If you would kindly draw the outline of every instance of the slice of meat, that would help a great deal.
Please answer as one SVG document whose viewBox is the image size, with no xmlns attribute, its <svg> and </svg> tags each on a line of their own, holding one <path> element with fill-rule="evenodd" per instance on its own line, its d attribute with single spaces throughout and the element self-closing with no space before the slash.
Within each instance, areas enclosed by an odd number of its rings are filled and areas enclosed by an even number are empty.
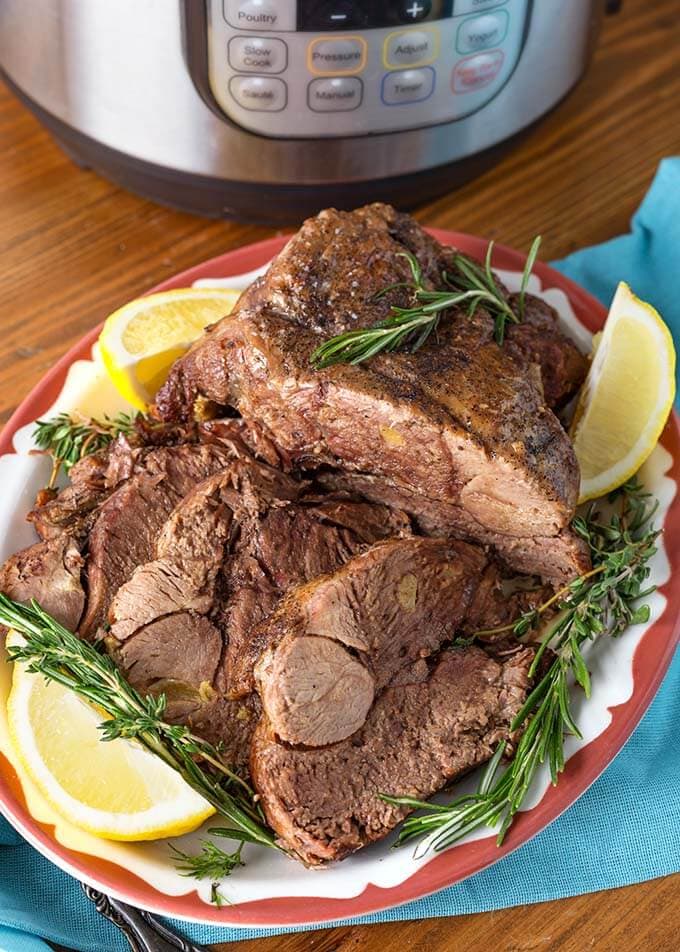
<svg viewBox="0 0 680 952">
<path fill-rule="evenodd" d="M 289 588 L 333 570 L 380 538 L 410 531 L 405 516 L 382 507 L 339 498 L 308 496 L 309 484 L 293 480 L 281 472 L 247 459 L 236 459 L 226 469 L 197 485 L 177 506 L 159 533 L 154 560 L 138 567 L 112 600 L 109 616 L 111 626 L 107 646 L 134 685 L 145 691 L 162 690 L 165 679 L 184 688 L 172 714 L 213 741 L 219 740 L 235 764 L 247 764 L 247 745 L 259 713 L 259 701 L 253 694 L 253 668 L 261 649 L 253 630 Z M 216 670 L 212 669 L 215 641 L 213 632 L 219 633 L 221 649 Z M 181 651 L 195 652 L 202 660 L 181 665 Z M 194 632 L 199 642 L 192 648 Z"/>
<path fill-rule="evenodd" d="M 0 591 L 14 600 L 25 603 L 35 599 L 42 608 L 69 630 L 75 630 L 80 620 L 85 602 L 85 595 L 81 579 L 83 560 L 78 545 L 63 532 L 61 535 L 43 540 L 11 556 L 0 569 Z"/>
<path fill-rule="evenodd" d="M 405 487 L 370 474 L 348 472 L 340 470 L 322 470 L 315 477 L 317 484 L 327 490 L 345 492 L 351 496 L 394 507 L 412 516 L 419 531 L 431 537 L 452 537 L 481 542 L 494 548 L 501 558 L 514 570 L 529 575 L 540 575 L 549 582 L 563 583 L 590 569 L 589 546 L 569 529 L 562 530 L 555 536 L 515 537 L 481 529 L 471 522 L 461 507 L 434 501 Z"/>
<path fill-rule="evenodd" d="M 493 338 L 493 319 L 481 309 L 471 318 L 461 311 L 449 316 L 418 352 L 381 353 L 361 366 L 340 365 L 316 372 L 309 363 L 313 350 L 330 335 L 370 325 L 388 316 L 391 305 L 412 306 L 409 267 L 403 252 L 416 254 L 428 284 L 441 284 L 441 272 L 451 265 L 451 255 L 409 218 L 385 206 L 374 205 L 351 213 L 327 211 L 305 223 L 261 279 L 243 294 L 235 311 L 212 328 L 175 366 L 157 398 L 157 412 L 165 419 L 189 419 L 198 396 L 236 409 L 247 423 L 254 422 L 282 455 L 305 468 L 325 463 L 350 472 L 364 472 L 425 498 L 432 507 L 443 506 L 461 534 L 480 542 L 490 540 L 513 565 L 523 554 L 517 539 L 549 539 L 568 533 L 578 494 L 579 472 L 572 445 L 545 400 L 544 389 L 527 369 L 527 357 L 520 347 L 501 349 Z M 574 567 L 558 553 L 544 572 L 569 576 Z M 557 348 L 565 343 L 557 328 L 549 335 Z M 376 292 L 401 284 L 376 302 Z M 543 547 L 538 544 L 533 551 L 540 563 Z M 546 361 L 532 349 L 531 360 Z"/>
<path fill-rule="evenodd" d="M 386 688 L 373 705 L 363 727 L 349 738 L 322 748 L 293 747 L 278 740 L 266 716 L 261 719 L 253 738 L 250 763 L 251 775 L 267 818 L 283 845 L 311 865 L 339 859 L 388 834 L 409 812 L 380 800 L 380 793 L 425 799 L 490 758 L 501 740 L 511 740 L 510 725 L 526 698 L 529 687 L 528 671 L 535 652 L 528 647 L 497 657 L 476 646 L 442 652 L 427 678 Z"/>
<path fill-rule="evenodd" d="M 461 542 L 410 538 L 381 543 L 349 561 L 334 573 L 293 590 L 259 629 L 261 642 L 270 646 L 256 666 L 258 688 L 271 729 L 286 743 L 319 747 L 345 739 L 362 726 L 377 694 L 405 667 L 438 651 L 446 640 L 453 638 L 474 596 L 486 559 L 481 550 Z"/>
<path fill-rule="evenodd" d="M 227 467 L 233 458 L 228 448 L 216 445 L 190 444 L 152 449 L 144 456 L 140 467 L 113 492 L 100 507 L 88 539 L 87 573 L 88 587 L 87 609 L 79 627 L 79 634 L 86 639 L 98 637 L 113 595 L 130 577 L 137 566 L 146 562 L 152 557 L 157 536 L 173 508 L 202 479 Z"/>
</svg>

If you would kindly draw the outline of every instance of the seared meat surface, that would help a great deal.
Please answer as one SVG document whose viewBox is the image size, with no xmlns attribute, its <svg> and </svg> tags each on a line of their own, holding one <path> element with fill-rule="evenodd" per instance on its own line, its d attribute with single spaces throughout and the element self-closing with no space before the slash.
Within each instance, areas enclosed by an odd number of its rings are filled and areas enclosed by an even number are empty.
<svg viewBox="0 0 680 952">
<path fill-rule="evenodd" d="M 262 718 L 253 737 L 250 770 L 267 818 L 283 845 L 311 865 L 338 859 L 388 834 L 408 813 L 381 800 L 380 793 L 425 799 L 464 773 L 488 760 L 501 740 L 510 740 L 510 723 L 521 708 L 529 689 L 528 671 L 535 651 L 520 647 L 498 656 L 474 646 L 442 652 L 435 664 L 409 681 L 386 688 L 373 705 L 362 727 L 349 738 L 322 748 L 295 747 L 279 741 L 266 716 Z"/>
<path fill-rule="evenodd" d="M 493 339 L 493 320 L 481 309 L 471 319 L 460 313 L 447 320 L 418 352 L 381 354 L 363 365 L 311 370 L 310 355 L 322 340 L 341 331 L 367 326 L 388 316 L 391 304 L 413 304 L 410 290 L 398 287 L 376 302 L 375 293 L 396 282 L 410 281 L 404 250 L 416 255 L 432 287 L 451 263 L 450 254 L 408 217 L 377 204 L 348 214 L 329 210 L 306 222 L 274 262 L 266 275 L 244 293 L 234 313 L 212 328 L 176 365 L 157 399 L 157 412 L 165 419 L 190 420 L 197 397 L 236 408 L 246 422 L 255 421 L 281 455 L 306 468 L 325 463 L 343 471 L 371 475 L 396 492 L 419 498 L 435 510 L 440 507 L 455 536 L 493 544 L 509 564 L 524 567 L 521 552 L 530 549 L 543 575 L 560 579 L 577 574 L 585 559 L 577 544 L 559 546 L 556 557 L 543 559 L 544 541 L 567 534 L 578 492 L 579 470 L 569 439 L 547 404 L 544 388 L 559 402 L 573 390 L 584 364 L 542 304 L 539 323 L 553 322 L 545 356 L 533 322 L 510 328 L 510 347 L 500 348 Z M 556 346 L 570 372 L 554 376 Z M 531 372 L 531 360 L 545 366 L 545 374 Z"/>
</svg>

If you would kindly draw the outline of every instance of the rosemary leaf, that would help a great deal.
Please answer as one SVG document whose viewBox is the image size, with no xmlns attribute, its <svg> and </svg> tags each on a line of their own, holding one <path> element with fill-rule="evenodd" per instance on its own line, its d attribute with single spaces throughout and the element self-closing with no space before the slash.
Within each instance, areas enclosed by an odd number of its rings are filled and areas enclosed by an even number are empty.
<svg viewBox="0 0 680 952">
<path fill-rule="evenodd" d="M 53 459 L 53 468 L 48 488 L 52 488 L 61 469 L 67 474 L 73 465 L 86 456 L 97 452 L 105 447 L 121 434 L 130 435 L 133 431 L 139 414 L 118 413 L 113 419 L 106 416 L 100 421 L 90 418 L 77 419 L 66 413 L 61 413 L 51 419 L 37 421 L 33 433 L 34 440 L 39 449 L 51 455 Z"/>
</svg>

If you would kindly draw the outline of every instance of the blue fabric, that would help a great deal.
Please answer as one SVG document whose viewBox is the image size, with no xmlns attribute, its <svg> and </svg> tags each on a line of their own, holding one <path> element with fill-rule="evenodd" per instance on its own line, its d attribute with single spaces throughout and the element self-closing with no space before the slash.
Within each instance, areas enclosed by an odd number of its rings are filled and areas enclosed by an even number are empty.
<svg viewBox="0 0 680 952">
<path fill-rule="evenodd" d="M 680 871 L 680 731 L 680 654 L 676 657 L 657 697 L 631 739 L 602 776 L 561 818 L 509 857 L 463 882 L 427 898 L 352 922 L 367 923 L 463 914 L 550 900 L 635 883 Z M 0 952 L 38 952 L 45 948 L 37 936 L 86 952 L 123 952 L 128 946 L 114 927 L 97 915 L 76 882 L 35 852 L 0 817 Z M 618 280 L 623 275 L 637 293 L 660 309 L 678 339 L 680 330 L 680 158 L 664 160 L 647 197 L 632 222 L 632 233 L 558 262 L 556 266 L 608 304 Z M 274 934 L 283 930 L 213 928 L 172 923 L 195 941 L 206 944 Z"/>
</svg>

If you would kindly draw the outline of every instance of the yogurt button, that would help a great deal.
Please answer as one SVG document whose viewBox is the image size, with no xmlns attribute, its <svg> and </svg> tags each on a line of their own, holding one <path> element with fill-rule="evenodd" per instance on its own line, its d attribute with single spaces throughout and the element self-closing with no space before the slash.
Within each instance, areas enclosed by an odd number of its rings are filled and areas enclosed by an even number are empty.
<svg viewBox="0 0 680 952">
<path fill-rule="evenodd" d="M 457 48 L 459 53 L 470 53 L 500 46 L 507 32 L 509 17 L 504 10 L 466 19 L 460 25 L 457 36 Z"/>
</svg>

